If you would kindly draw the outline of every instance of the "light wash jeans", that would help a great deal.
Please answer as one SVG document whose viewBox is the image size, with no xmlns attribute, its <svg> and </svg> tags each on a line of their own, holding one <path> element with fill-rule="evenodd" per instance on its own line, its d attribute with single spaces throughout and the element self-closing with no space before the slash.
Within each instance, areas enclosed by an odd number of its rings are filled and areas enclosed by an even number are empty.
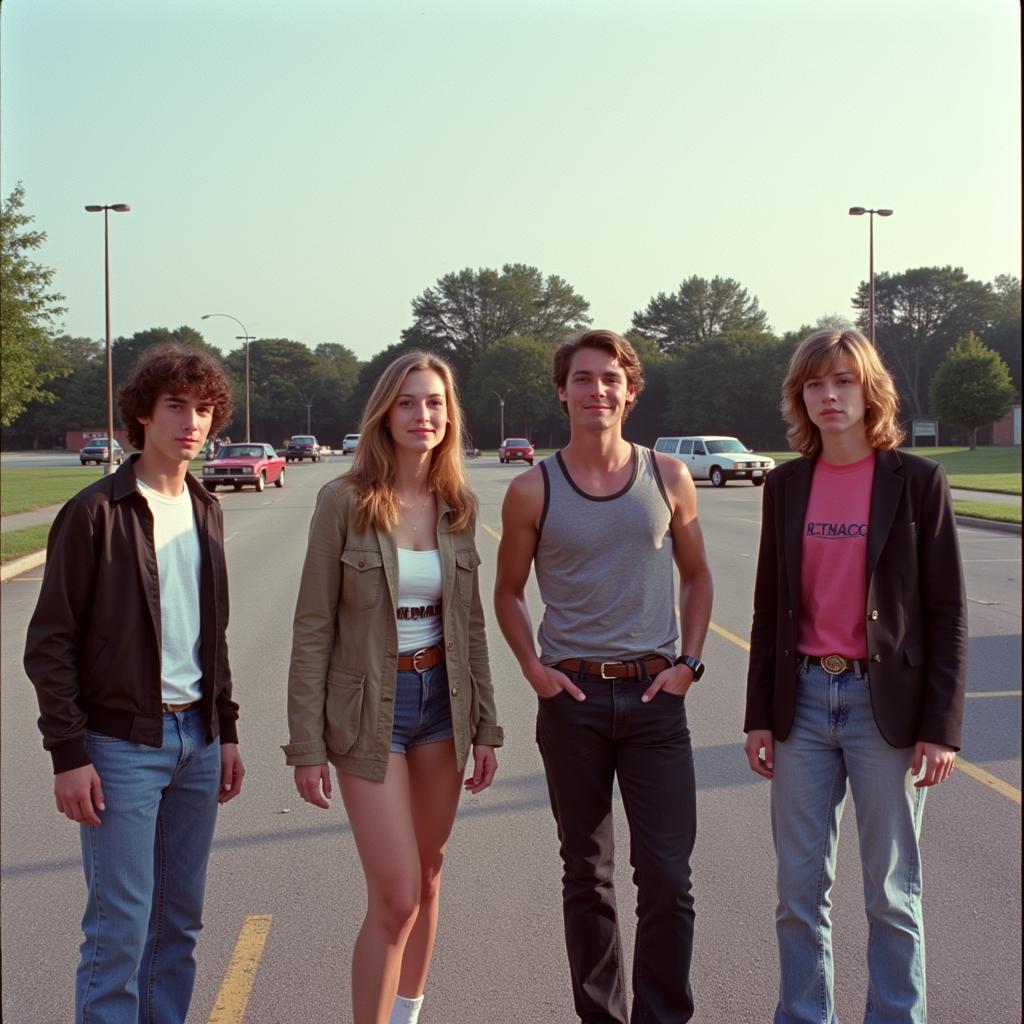
<svg viewBox="0 0 1024 1024">
<path fill-rule="evenodd" d="M 76 1024 L 184 1024 L 192 994 L 196 968 L 194 950 L 201 927 L 207 863 L 214 831 L 221 770 L 219 741 L 206 743 L 203 716 L 197 706 L 183 712 L 165 713 L 163 747 L 158 749 L 92 732 L 87 735 L 87 751 L 101 779 L 106 810 L 98 813 L 103 824 L 96 828 L 81 826 L 81 842 L 88 897 L 82 924 L 84 936 L 76 982 Z"/>
<path fill-rule="evenodd" d="M 775 743 L 772 795 L 772 824 L 778 864 L 778 902 L 776 925 L 780 959 L 780 993 L 774 1024 L 837 1024 L 833 995 L 833 967 L 830 912 L 839 828 L 849 779 L 856 811 L 869 932 L 867 955 L 869 978 L 864 1024 L 922 1024 L 926 1021 L 925 954 L 921 901 L 922 877 L 918 839 L 926 789 L 915 789 L 910 771 L 914 748 L 893 748 L 881 737 L 872 715 L 868 677 L 853 670 L 834 676 L 811 664 L 798 670 L 795 723 L 786 741 Z"/>
</svg>

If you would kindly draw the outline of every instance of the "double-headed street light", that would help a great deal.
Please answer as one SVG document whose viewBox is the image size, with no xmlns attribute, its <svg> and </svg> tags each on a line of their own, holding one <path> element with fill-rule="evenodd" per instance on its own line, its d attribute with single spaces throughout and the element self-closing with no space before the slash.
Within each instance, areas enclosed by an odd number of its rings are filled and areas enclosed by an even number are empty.
<svg viewBox="0 0 1024 1024">
<path fill-rule="evenodd" d="M 104 243 L 106 347 L 107 432 L 108 454 L 106 474 L 112 474 L 115 468 L 114 451 L 113 383 L 112 362 L 112 343 L 110 309 L 109 250 L 109 223 L 108 212 L 130 212 L 130 205 L 122 203 L 103 205 L 85 205 L 86 212 L 104 212 Z"/>
<path fill-rule="evenodd" d="M 213 317 L 223 317 L 231 319 L 243 329 L 243 336 L 236 336 L 236 340 L 244 340 L 245 366 L 245 442 L 251 442 L 250 409 L 251 374 L 250 369 L 250 342 L 256 340 L 254 336 L 249 335 L 246 326 L 235 316 L 223 313 L 214 313 L 202 315 L 203 320 Z"/>
<path fill-rule="evenodd" d="M 875 347 L 875 279 L 873 261 L 873 218 L 876 214 L 881 217 L 889 217 L 895 212 L 891 209 L 867 209 L 863 207 L 850 207 L 849 214 L 855 216 L 869 214 L 869 335 L 871 343 Z"/>
</svg>

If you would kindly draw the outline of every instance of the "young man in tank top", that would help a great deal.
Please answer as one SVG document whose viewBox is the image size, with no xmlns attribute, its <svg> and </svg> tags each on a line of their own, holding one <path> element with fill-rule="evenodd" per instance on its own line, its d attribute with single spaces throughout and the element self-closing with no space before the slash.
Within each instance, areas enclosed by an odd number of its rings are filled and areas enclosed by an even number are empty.
<svg viewBox="0 0 1024 1024">
<path fill-rule="evenodd" d="M 563 862 L 563 905 L 566 941 L 576 1013 L 583 1022 L 678 1024 L 692 1019 L 693 1003 L 689 980 L 694 918 L 690 864 L 695 835 L 695 783 L 684 696 L 703 670 L 700 657 L 711 614 L 712 584 L 697 516 L 696 491 L 684 464 L 625 441 L 621 429 L 644 384 L 640 363 L 629 341 L 607 330 L 590 330 L 561 344 L 554 357 L 554 382 L 570 423 L 570 444 L 512 481 L 504 500 L 495 597 L 498 622 L 538 700 L 537 740 L 544 764 Z M 612 790 L 616 777 L 626 810 L 638 897 L 632 1017 L 628 1013 L 613 883 Z M 524 592 L 532 564 L 545 607 L 536 649 Z M 680 571 L 681 652 L 673 567 Z"/>
<path fill-rule="evenodd" d="M 37 692 L 43 741 L 53 761 L 57 810 L 79 825 L 87 892 L 74 1021 L 184 1023 L 192 994 L 207 867 L 218 807 L 238 794 L 243 778 L 226 644 L 228 605 L 221 507 L 188 472 L 189 461 L 199 455 L 210 431 L 220 429 L 231 415 L 230 385 L 218 363 L 200 351 L 171 343 L 145 352 L 118 397 L 130 442 L 142 451 L 71 499 L 58 514 L 49 535 L 45 575 L 28 632 L 24 663 Z"/>
</svg>

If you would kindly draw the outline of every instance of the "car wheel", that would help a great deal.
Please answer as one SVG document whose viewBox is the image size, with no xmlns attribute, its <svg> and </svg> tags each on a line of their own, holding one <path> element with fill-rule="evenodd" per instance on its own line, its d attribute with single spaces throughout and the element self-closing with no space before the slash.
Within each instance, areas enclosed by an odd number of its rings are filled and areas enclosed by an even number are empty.
<svg viewBox="0 0 1024 1024">
<path fill-rule="evenodd" d="M 242 486 L 242 484 L 238 482 L 234 482 L 236 483 L 233 483 L 233 488 L 236 492 L 241 490 Z"/>
<path fill-rule="evenodd" d="M 284 468 L 282 468 L 277 479 L 275 481 L 275 486 L 279 488 L 284 487 L 285 476 L 285 472 Z"/>
<path fill-rule="evenodd" d="M 529 459 L 527 460 L 526 460 L 531 467 L 534 463 L 534 461 L 533 459 Z"/>
<path fill-rule="evenodd" d="M 204 481 L 203 485 L 206 490 L 211 493 L 216 491 L 217 484 L 212 482 L 206 482 Z"/>
<path fill-rule="evenodd" d="M 760 478 L 756 478 L 752 479 L 752 484 L 756 487 L 764 485 L 764 478 L 762 477 Z"/>
<path fill-rule="evenodd" d="M 724 487 L 726 483 L 726 478 L 722 469 L 717 466 L 713 466 L 710 471 L 709 477 L 711 482 L 714 487 Z"/>
<path fill-rule="evenodd" d="M 258 493 L 264 491 L 266 484 L 266 478 L 265 474 L 261 472 L 255 479 L 255 489 Z"/>
</svg>

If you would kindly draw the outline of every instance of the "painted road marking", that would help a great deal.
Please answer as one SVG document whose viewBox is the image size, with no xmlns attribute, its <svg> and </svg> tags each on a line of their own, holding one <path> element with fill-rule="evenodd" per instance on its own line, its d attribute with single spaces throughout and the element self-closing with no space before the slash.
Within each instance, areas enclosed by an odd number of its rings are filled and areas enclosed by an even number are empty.
<svg viewBox="0 0 1024 1024">
<path fill-rule="evenodd" d="M 500 542 L 501 538 L 501 534 L 485 523 L 481 523 L 482 528 L 490 535 L 496 540 Z"/>
<path fill-rule="evenodd" d="M 1005 691 L 967 691 L 966 698 L 1006 697 L 1022 697 L 1022 691 L 1018 690 L 1009 690 Z"/>
<path fill-rule="evenodd" d="M 956 763 L 956 768 L 1010 800 L 1021 805 L 1021 791 L 978 766 L 964 760 L 958 756 Z"/>
<path fill-rule="evenodd" d="M 233 954 L 207 1024 L 241 1024 L 270 928 L 271 915 L 252 915 L 247 917 L 241 929 Z"/>
</svg>

